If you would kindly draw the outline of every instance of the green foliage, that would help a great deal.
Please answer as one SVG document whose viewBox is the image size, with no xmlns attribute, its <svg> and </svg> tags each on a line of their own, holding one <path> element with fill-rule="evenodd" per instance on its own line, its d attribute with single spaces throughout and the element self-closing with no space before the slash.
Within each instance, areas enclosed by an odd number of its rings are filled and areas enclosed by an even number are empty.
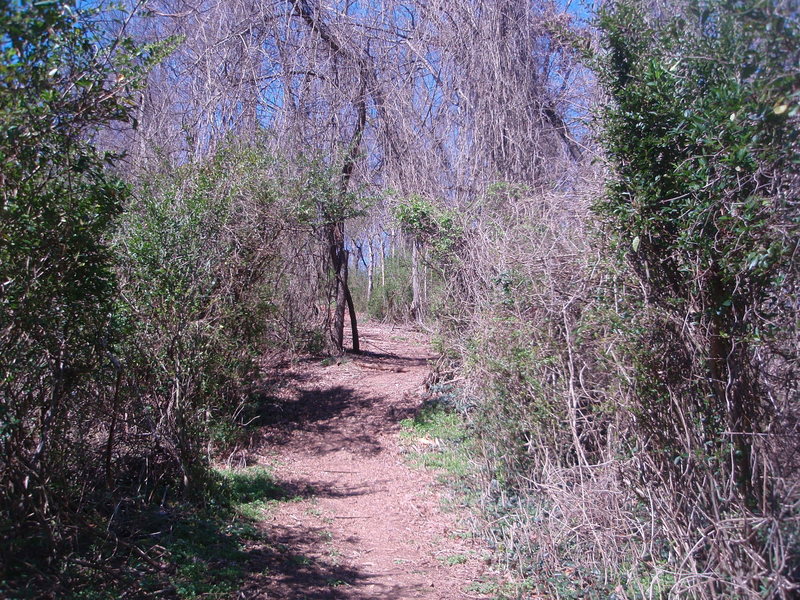
<svg viewBox="0 0 800 600">
<path fill-rule="evenodd" d="M 216 491 L 213 504 L 202 511 L 188 506 L 177 507 L 167 534 L 159 536 L 158 543 L 164 547 L 168 561 L 175 568 L 168 581 L 177 596 L 182 599 L 225 598 L 236 592 L 247 573 L 248 544 L 253 541 L 263 544 L 268 543 L 255 524 L 264 518 L 264 510 L 272 503 L 293 500 L 274 478 L 268 468 L 256 467 L 232 470 L 222 469 L 216 471 Z M 163 589 L 165 572 L 152 579 L 149 583 L 150 589 Z"/>
<path fill-rule="evenodd" d="M 422 406 L 413 418 L 405 419 L 401 422 L 402 427 L 408 432 L 405 437 L 412 435 L 436 438 L 445 441 L 456 442 L 464 440 L 463 421 L 455 411 L 440 402 L 430 402 Z"/>
<path fill-rule="evenodd" d="M 236 527 L 224 524 L 210 515 L 189 513 L 175 523 L 170 532 L 161 542 L 169 554 L 171 562 L 175 565 L 175 571 L 169 581 L 179 599 L 211 598 L 222 598 L 234 593 L 244 575 L 243 564 L 246 560 L 247 555 L 237 533 Z"/>
<path fill-rule="evenodd" d="M 783 452 L 773 453 L 795 429 L 797 409 L 797 278 L 800 60 L 796 14 L 770 2 L 679 2 L 667 12 L 651 3 L 623 0 L 610 4 L 600 20 L 604 52 L 594 65 L 610 101 L 602 114 L 603 143 L 614 174 L 603 197 L 594 194 L 594 215 L 581 213 L 585 187 L 564 195 L 504 182 L 493 186 L 460 216 L 465 229 L 446 277 L 449 301 L 440 313 L 444 348 L 472 396 L 463 398 L 484 483 L 485 533 L 496 541 L 497 556 L 549 595 L 565 597 L 775 597 L 796 584 L 797 465 Z M 400 214 L 416 236 L 436 233 L 435 208 L 413 201 Z M 758 529 L 765 522 L 777 524 L 769 531 Z M 600 237 L 591 226 L 599 215 Z"/>
<path fill-rule="evenodd" d="M 302 224 L 316 229 L 363 215 L 370 201 L 358 193 L 342 189 L 341 173 L 335 161 L 325 160 L 320 156 L 296 156 L 293 161 L 292 174 L 286 175 L 285 192 L 293 200 L 296 219 Z"/>
<path fill-rule="evenodd" d="M 130 93 L 142 79 L 158 50 L 154 47 L 137 48 L 130 40 L 114 38 L 94 22 L 95 11 L 53 2 L 0 2 L 0 282 L 0 498 L 0 564 L 14 554 L 28 527 L 34 528 L 29 540 L 43 535 L 41 553 L 49 553 L 61 538 L 60 511 L 81 495 L 82 479 L 92 479 L 91 466 L 82 460 L 87 424 L 104 417 L 103 396 L 95 384 L 110 376 L 109 348 L 114 336 L 111 315 L 116 284 L 107 240 L 127 194 L 127 187 L 105 170 L 116 158 L 97 150 L 90 141 L 100 126 L 132 120 Z"/>
<path fill-rule="evenodd" d="M 252 467 L 245 469 L 216 471 L 222 478 L 221 490 L 226 500 L 239 515 L 254 521 L 262 520 L 270 505 L 278 502 L 295 500 L 297 498 L 288 494 L 276 481 L 268 469 L 261 467 Z"/>
<path fill-rule="evenodd" d="M 263 349 L 269 316 L 275 312 L 275 286 L 268 279 L 273 258 L 265 253 L 277 232 L 266 229 L 266 213 L 274 208 L 274 194 L 269 180 L 260 176 L 272 160 L 255 151 L 226 149 L 206 164 L 184 167 L 171 176 L 145 184 L 123 217 L 114 244 L 118 254 L 121 295 L 119 314 L 128 331 L 121 348 L 128 366 L 127 382 L 137 395 L 137 412 L 143 428 L 152 417 L 157 417 L 159 433 L 169 445 L 162 447 L 179 467 L 186 486 L 204 481 L 206 448 L 217 421 L 229 418 L 243 398 L 246 387 L 254 378 L 255 361 Z"/>
<path fill-rule="evenodd" d="M 783 457 L 758 454 L 767 438 L 793 422 L 797 351 L 796 323 L 789 307 L 797 289 L 798 200 L 797 177 L 800 172 L 800 26 L 786 5 L 752 0 L 683 2 L 669 15 L 651 15 L 645 3 L 623 0 L 606 9 L 599 20 L 606 52 L 597 69 L 611 101 L 603 114 L 604 144 L 615 173 L 606 194 L 594 207 L 637 276 L 644 297 L 630 291 L 622 304 L 633 310 L 623 330 L 625 358 L 632 367 L 632 404 L 627 407 L 635 423 L 635 469 L 628 473 L 658 499 L 653 508 L 671 544 L 693 546 L 692 564 L 707 577 L 702 585 L 677 575 L 673 592 L 687 585 L 698 598 L 730 594 L 770 597 L 794 569 L 775 557 L 792 551 L 783 541 L 792 537 L 794 526 L 785 520 L 780 534 L 748 539 L 746 552 L 733 541 L 762 519 L 784 520 L 795 500 L 780 480 L 794 470 Z M 714 539 L 698 537 L 698 532 L 719 528 Z M 750 569 L 755 555 L 763 562 L 763 570 Z M 724 519 L 736 519 L 736 526 L 722 527 Z"/>
<path fill-rule="evenodd" d="M 125 594 L 132 597 L 167 596 L 185 599 L 226 599 L 236 592 L 251 571 L 252 547 L 257 546 L 263 551 L 271 552 L 270 541 L 258 525 L 265 517 L 263 509 L 277 502 L 293 500 L 264 466 L 243 469 L 215 471 L 205 507 L 181 502 L 171 504 L 150 506 L 123 501 L 111 520 L 102 517 L 92 524 L 105 533 L 93 539 L 92 546 L 77 547 L 62 563 L 59 576 L 63 587 L 58 596 L 70 600 L 113 600 Z M 9 599 L 42 598 L 42 583 L 30 578 L 18 587 L 9 589 L 0 581 L 0 594 Z"/>
<path fill-rule="evenodd" d="M 424 404 L 413 418 L 406 419 L 401 422 L 401 438 L 413 445 L 422 438 L 423 444 L 416 453 L 412 454 L 412 460 L 423 467 L 438 471 L 446 478 L 452 481 L 463 480 L 471 473 L 469 450 L 470 440 L 463 417 L 457 413 L 452 405 L 453 390 L 447 385 L 431 389 L 435 397 Z"/>
<path fill-rule="evenodd" d="M 113 586 L 96 591 L 86 582 L 115 557 L 105 554 L 107 521 L 128 523 L 119 534 L 124 544 L 148 545 L 132 533 L 138 526 L 117 515 L 120 505 L 142 517 L 154 501 L 180 498 L 220 506 L 213 492 L 220 484 L 208 465 L 215 444 L 226 444 L 236 433 L 235 413 L 255 380 L 256 361 L 268 345 L 283 346 L 319 328 L 313 316 L 320 293 L 308 276 L 316 255 L 303 247 L 320 245 L 313 235 L 300 235 L 292 198 L 277 195 L 278 161 L 260 148 L 227 146 L 205 162 L 147 175 L 131 191 L 104 170 L 113 162 L 86 142 L 105 117 L 101 115 L 79 131 L 54 127 L 48 137 L 37 128 L 32 143 L 46 142 L 53 147 L 5 144 L 3 159 L 14 167 L 3 171 L 2 269 L 2 351 L 12 360 L 2 365 L 0 532 L 0 576 L 9 578 L 9 590 L 38 588 L 23 581 L 32 561 L 56 583 L 78 582 L 74 588 L 86 597 L 116 595 Z M 208 574 L 215 558 L 196 555 L 184 537 L 203 538 L 199 528 L 162 545 L 180 565 L 170 583 L 153 573 L 153 585 L 166 586 L 184 597 L 216 596 L 229 593 L 241 574 L 226 575 L 231 558 L 221 559 L 222 576 Z M 277 493 L 263 476 L 250 487 L 250 500 L 243 500 L 247 485 L 234 476 L 229 499 L 239 514 L 255 518 Z M 102 549 L 83 565 L 52 557 L 73 552 L 82 557 L 94 543 Z M 197 527 L 211 529 L 208 545 L 218 547 L 230 539 L 211 541 L 222 525 L 205 515 Z M 149 567 L 133 563 L 119 570 L 117 583 L 124 587 L 129 574 L 147 572 Z M 4 126 L 14 118 L 9 91 L 3 87 Z M 131 78 L 133 60 L 146 63 L 145 55 L 126 59 L 121 78 Z M 106 83 L 118 80 L 113 69 L 120 50 L 107 63 Z M 96 92 L 113 104 L 118 91 L 98 87 Z"/>
<path fill-rule="evenodd" d="M 403 320 L 407 317 L 412 298 L 410 282 L 411 272 L 410 260 L 402 255 L 395 258 L 384 258 L 385 286 L 376 281 L 366 312 L 372 317 L 381 320 Z M 356 276 L 353 278 L 357 285 L 365 278 Z"/>
<path fill-rule="evenodd" d="M 707 425 L 717 422 L 703 437 L 711 440 L 726 428 L 737 429 L 758 418 L 760 395 L 755 388 L 741 392 L 739 399 L 730 397 L 709 381 L 743 377 L 749 347 L 775 332 L 776 295 L 789 274 L 798 236 L 793 177 L 797 172 L 798 137 L 800 34 L 796 22 L 781 15 L 773 4 L 746 1 L 689 3 L 681 13 L 665 22 L 650 23 L 637 2 L 621 2 L 601 17 L 608 54 L 600 75 L 614 102 L 604 114 L 605 144 L 617 174 L 606 197 L 596 207 L 629 255 L 630 261 L 648 291 L 647 302 L 662 312 L 649 327 L 642 327 L 642 347 L 649 349 L 640 361 L 643 397 L 656 404 L 671 404 L 669 388 L 696 366 L 697 376 L 683 390 Z M 701 348 L 699 361 L 679 350 L 682 337 L 694 337 Z M 668 323 L 673 318 L 685 319 L 697 333 L 676 332 Z M 672 335 L 654 348 L 653 327 Z M 716 420 L 716 416 L 729 412 L 730 419 Z M 660 412 L 652 426 L 660 430 Z"/>
<path fill-rule="evenodd" d="M 468 561 L 469 557 L 465 554 L 458 553 L 439 557 L 439 561 L 446 566 L 455 566 L 459 565 L 464 564 Z"/>
<path fill-rule="evenodd" d="M 384 257 L 382 266 L 385 283 L 381 282 L 380 267 L 376 266 L 373 275 L 373 289 L 367 305 L 366 294 L 368 282 L 366 272 L 362 270 L 351 271 L 351 288 L 357 309 L 372 318 L 384 321 L 393 321 L 400 322 L 407 321 L 410 317 L 413 296 L 411 284 L 411 258 L 399 248 L 394 257 Z M 435 298 L 440 294 L 442 281 L 438 273 L 427 272 L 429 297 Z"/>
<path fill-rule="evenodd" d="M 418 195 L 413 195 L 406 198 L 401 198 L 395 206 L 394 215 L 404 231 L 412 236 L 419 242 L 429 247 L 432 251 L 434 260 L 443 262 L 453 258 L 463 235 L 459 222 L 455 213 L 439 206 Z"/>
<path fill-rule="evenodd" d="M 600 19 L 609 55 L 600 75 L 614 102 L 604 115 L 605 143 L 617 175 L 606 198 L 596 206 L 599 212 L 612 218 L 610 222 L 621 241 L 629 245 L 638 271 L 653 291 L 652 300 L 684 312 L 686 308 L 730 322 L 745 304 L 759 301 L 781 277 L 787 254 L 794 249 L 793 237 L 776 226 L 788 218 L 792 195 L 786 175 L 795 169 L 798 144 L 797 116 L 800 109 L 800 83 L 796 66 L 800 58 L 797 23 L 779 14 L 773 4 L 745 0 L 732 3 L 711 2 L 689 3 L 683 14 L 658 25 L 649 23 L 641 7 L 634 2 L 620 3 Z"/>
</svg>

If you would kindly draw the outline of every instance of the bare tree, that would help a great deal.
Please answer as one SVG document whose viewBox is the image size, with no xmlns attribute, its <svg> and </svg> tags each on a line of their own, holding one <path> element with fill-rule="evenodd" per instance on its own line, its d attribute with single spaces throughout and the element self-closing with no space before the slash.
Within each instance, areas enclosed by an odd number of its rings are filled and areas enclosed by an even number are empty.
<svg viewBox="0 0 800 600">
<path fill-rule="evenodd" d="M 419 194 L 454 205 L 474 200 L 493 181 L 504 180 L 536 187 L 551 183 L 581 158 L 581 142 L 570 119 L 582 112 L 585 72 L 554 39 L 548 24 L 553 18 L 553 10 L 524 0 L 388 1 L 365 8 L 347 1 L 291 0 L 268 2 L 261 0 L 151 0 L 147 4 L 151 17 L 137 22 L 144 40 L 173 34 L 183 40 L 174 54 L 153 73 L 141 99 L 138 131 L 128 145 L 134 170 L 162 162 L 174 164 L 203 158 L 229 137 L 246 138 L 267 130 L 270 150 L 289 159 L 305 155 L 321 156 L 338 176 L 338 194 L 392 189 L 402 195 Z M 356 317 L 347 280 L 348 246 L 344 216 L 331 209 L 330 200 L 319 208 L 333 283 L 331 294 L 336 303 L 331 327 L 333 345 L 341 352 L 346 309 L 353 327 L 353 348 L 357 349 Z M 422 272 L 419 253 L 413 253 L 414 273 Z M 415 289 L 422 290 L 426 284 L 417 277 Z"/>
</svg>

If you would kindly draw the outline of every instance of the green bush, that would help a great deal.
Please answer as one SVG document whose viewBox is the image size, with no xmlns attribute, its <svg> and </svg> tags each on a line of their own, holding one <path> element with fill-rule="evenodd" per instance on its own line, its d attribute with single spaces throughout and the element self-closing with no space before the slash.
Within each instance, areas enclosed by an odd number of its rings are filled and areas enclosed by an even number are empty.
<svg viewBox="0 0 800 600">
<path fill-rule="evenodd" d="M 131 120 L 131 94 L 160 48 L 135 48 L 129 40 L 114 38 L 96 24 L 94 11 L 58 2 L 0 2 L 0 282 L 0 516 L 0 574 L 17 559 L 20 545 L 42 546 L 32 554 L 44 559 L 61 542 L 72 511 L 84 493 L 83 482 L 97 480 L 95 462 L 87 459 L 88 430 L 107 422 L 105 386 L 114 379 L 109 350 L 116 336 L 111 318 L 116 290 L 112 255 L 107 244 L 128 189 L 105 169 L 116 158 L 97 149 L 90 141 L 101 126 Z"/>
<path fill-rule="evenodd" d="M 606 195 L 595 207 L 637 276 L 643 295 L 625 330 L 628 362 L 634 367 L 632 404 L 627 407 L 635 423 L 635 468 L 628 474 L 647 497 L 674 551 L 676 582 L 673 592 L 696 597 L 784 597 L 797 562 L 790 558 L 796 534 L 796 474 L 788 456 L 776 450 L 796 417 L 798 336 L 791 306 L 797 294 L 798 196 L 800 100 L 800 26 L 786 4 L 746 0 L 678 3 L 668 15 L 651 12 L 646 3 L 624 0 L 608 8 L 599 19 L 606 51 L 597 72 L 611 100 L 603 116 L 604 144 L 615 173 Z M 770 534 L 752 534 L 765 521 L 777 523 Z"/>
<path fill-rule="evenodd" d="M 368 309 L 368 315 L 381 320 L 404 320 L 408 318 L 412 300 L 410 278 L 411 267 L 409 257 L 398 256 L 397 258 L 385 258 L 385 275 L 386 285 L 375 284 Z"/>
<path fill-rule="evenodd" d="M 117 251 L 121 298 L 119 313 L 127 332 L 120 349 L 126 361 L 126 402 L 132 403 L 139 427 L 159 442 L 141 451 L 161 454 L 165 465 L 179 467 L 185 487 L 203 482 L 207 474 L 205 467 L 209 458 L 209 446 L 216 422 L 230 419 L 255 378 L 256 360 L 267 346 L 268 325 L 277 308 L 278 282 L 270 280 L 276 256 L 269 253 L 277 232 L 268 226 L 275 217 L 275 191 L 269 180 L 260 176 L 271 160 L 256 151 L 228 149 L 203 165 L 183 167 L 170 176 L 142 185 L 122 219 L 114 244 Z"/>
</svg>

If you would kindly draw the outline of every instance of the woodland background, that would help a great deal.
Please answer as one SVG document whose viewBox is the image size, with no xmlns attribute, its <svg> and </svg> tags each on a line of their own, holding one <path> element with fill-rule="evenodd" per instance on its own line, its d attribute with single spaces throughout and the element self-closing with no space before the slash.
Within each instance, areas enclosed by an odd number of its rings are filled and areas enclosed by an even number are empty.
<svg viewBox="0 0 800 600">
<path fill-rule="evenodd" d="M 156 573 L 160 564 L 136 532 L 164 503 L 224 507 L 228 490 L 209 465 L 236 445 L 259 400 L 256 379 L 261 362 L 279 354 L 357 351 L 356 317 L 417 322 L 432 333 L 442 357 L 435 369 L 442 402 L 468 424 L 483 535 L 496 545 L 495 559 L 553 596 L 608 598 L 794 598 L 800 575 L 798 415 L 798 280 L 800 72 L 800 14 L 796 0 L 619 0 L 595 7 L 517 0 L 264 1 L 153 0 L 118 4 L 1 0 L 0 19 L 0 593 L 36 598 L 44 591 L 90 598 L 86 580 Z"/>
</svg>

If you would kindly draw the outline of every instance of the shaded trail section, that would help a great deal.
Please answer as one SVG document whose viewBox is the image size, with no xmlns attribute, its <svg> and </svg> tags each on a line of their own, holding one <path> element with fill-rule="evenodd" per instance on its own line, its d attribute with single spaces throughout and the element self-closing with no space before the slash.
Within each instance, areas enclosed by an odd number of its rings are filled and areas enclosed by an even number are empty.
<svg viewBox="0 0 800 600">
<path fill-rule="evenodd" d="M 408 329 L 369 325 L 362 328 L 362 354 L 334 362 L 305 361 L 285 366 L 274 374 L 275 382 L 282 382 L 272 405 L 266 407 L 259 441 L 252 450 L 258 462 L 272 467 L 285 488 L 297 494 L 297 501 L 277 505 L 264 525 L 272 541 L 271 548 L 252 549 L 251 575 L 239 598 L 267 599 L 396 599 L 425 598 L 437 600 L 484 597 L 466 590 L 485 568 L 474 550 L 474 543 L 458 523 L 457 515 L 442 510 L 440 499 L 445 490 L 435 484 L 434 474 L 407 466 L 399 439 L 400 421 L 414 415 L 424 397 L 424 382 L 429 372 L 428 361 L 434 357 L 423 335 Z"/>
</svg>

